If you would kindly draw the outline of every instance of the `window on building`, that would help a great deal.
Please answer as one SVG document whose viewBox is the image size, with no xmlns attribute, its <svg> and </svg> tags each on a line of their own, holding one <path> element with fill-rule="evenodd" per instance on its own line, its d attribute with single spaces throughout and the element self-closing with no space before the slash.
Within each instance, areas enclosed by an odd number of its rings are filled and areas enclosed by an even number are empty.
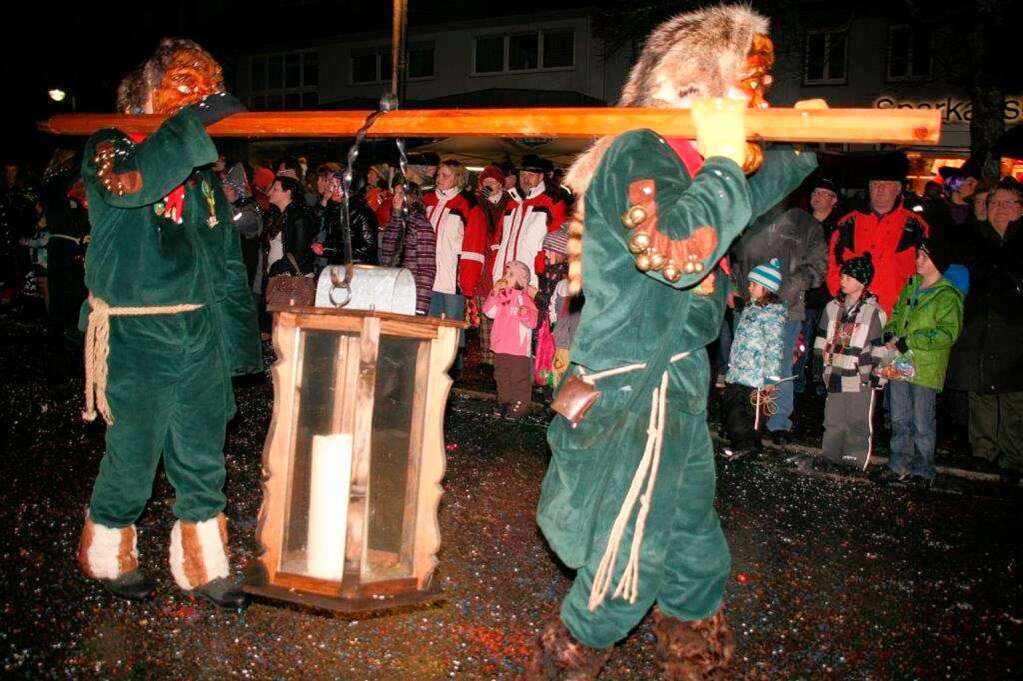
<svg viewBox="0 0 1023 681">
<path fill-rule="evenodd" d="M 250 104 L 254 109 L 275 110 L 286 108 L 299 108 L 307 106 L 308 94 L 316 94 L 319 82 L 319 66 L 318 53 L 312 50 L 264 55 L 254 55 L 250 61 Z"/>
<path fill-rule="evenodd" d="M 318 86 L 319 76 L 318 52 L 313 51 L 303 53 L 302 80 L 303 86 Z"/>
<path fill-rule="evenodd" d="M 265 56 L 252 57 L 251 66 L 251 73 L 250 90 L 255 91 L 262 91 L 266 89 L 266 78 L 267 60 Z"/>
<path fill-rule="evenodd" d="M 369 51 L 353 51 L 351 59 L 352 67 L 352 83 L 370 83 L 379 81 L 378 72 L 378 61 L 379 57 L 376 49 Z"/>
<path fill-rule="evenodd" d="M 352 83 L 368 83 L 389 82 L 392 76 L 392 57 L 390 45 L 383 45 L 371 47 L 352 49 Z M 420 43 L 409 45 L 406 60 L 407 78 L 425 78 L 434 76 L 434 47 L 432 43 Z"/>
<path fill-rule="evenodd" d="M 564 31 L 552 31 L 543 33 L 543 56 L 542 67 L 547 68 L 555 68 L 570 67 L 574 65 L 574 32 L 570 30 Z"/>
<path fill-rule="evenodd" d="M 560 68 L 570 68 L 574 66 L 574 33 L 570 28 L 522 34 L 478 36 L 474 40 L 474 73 L 483 74 L 513 71 L 530 71 Z"/>
<path fill-rule="evenodd" d="M 924 79 L 931 77 L 933 44 L 931 31 L 928 27 L 908 26 L 892 26 L 889 32 L 887 70 L 887 79 L 894 80 Z"/>
<path fill-rule="evenodd" d="M 828 32 L 822 31 L 808 33 L 806 45 L 804 82 L 808 84 L 841 84 L 846 82 L 846 67 L 847 33 L 843 31 L 837 32 Z"/>
<path fill-rule="evenodd" d="M 504 36 L 486 36 L 475 38 L 475 48 L 474 71 L 480 73 L 500 72 L 504 70 Z"/>
<path fill-rule="evenodd" d="M 509 45 L 508 52 L 508 70 L 533 70 L 539 68 L 539 33 L 509 36 L 508 41 Z"/>
<path fill-rule="evenodd" d="M 267 85 L 268 89 L 279 89 L 283 87 L 283 55 L 278 54 L 269 56 L 268 64 L 269 63 Z"/>
<path fill-rule="evenodd" d="M 434 76 L 434 47 L 431 45 L 420 44 L 418 45 L 410 45 L 408 49 L 408 61 L 407 65 L 408 75 L 409 79 L 418 78 L 426 78 Z"/>
</svg>

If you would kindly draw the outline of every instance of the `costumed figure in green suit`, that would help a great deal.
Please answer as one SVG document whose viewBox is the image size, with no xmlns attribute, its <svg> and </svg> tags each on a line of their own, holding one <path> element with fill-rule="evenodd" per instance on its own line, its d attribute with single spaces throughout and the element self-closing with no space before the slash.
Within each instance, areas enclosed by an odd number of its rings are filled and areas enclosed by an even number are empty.
<svg viewBox="0 0 1023 681">
<path fill-rule="evenodd" d="M 585 679 L 597 676 L 614 643 L 625 637 L 653 606 L 658 655 L 666 679 L 723 679 L 734 646 L 721 610 L 724 585 L 730 570 L 730 555 L 714 506 L 716 469 L 705 415 L 709 373 L 705 346 L 718 336 L 728 285 L 715 271 L 731 243 L 752 220 L 785 198 L 816 166 L 815 155 L 788 148 L 762 149 L 745 141 L 744 109 L 763 106 L 773 55 L 767 20 L 744 6 L 723 6 L 677 15 L 651 33 L 622 93 L 620 106 L 691 108 L 697 130 L 697 140 L 666 139 L 646 129 L 602 139 L 576 161 L 565 180 L 580 199 L 570 242 L 570 286 L 581 284 L 586 300 L 570 354 L 572 362 L 559 390 L 597 390 L 600 396 L 580 421 L 556 416 L 547 433 L 553 455 L 542 489 L 537 521 L 553 549 L 564 563 L 578 572 L 558 616 L 543 630 L 530 675 L 542 678 Z"/>
<path fill-rule="evenodd" d="M 86 336 L 86 420 L 102 416 L 107 423 L 105 452 L 89 505 L 78 556 L 83 571 L 119 596 L 136 599 L 150 597 L 154 585 L 138 565 L 136 521 L 148 501 L 160 457 L 177 496 L 168 557 L 172 574 L 180 588 L 225 607 L 243 607 L 246 596 L 230 578 L 224 496 L 225 466 L 223 451 L 226 424 L 235 412 L 231 376 L 261 370 L 262 361 L 256 317 L 230 207 L 210 166 L 219 156 L 205 127 L 243 107 L 224 91 L 220 66 L 199 46 L 188 40 L 164 39 L 155 54 L 122 82 L 117 101 L 122 113 L 163 113 L 169 118 L 148 137 L 106 128 L 92 135 L 85 146 L 82 175 L 86 188 L 92 239 L 85 265 L 89 297 L 83 308 Z"/>
</svg>

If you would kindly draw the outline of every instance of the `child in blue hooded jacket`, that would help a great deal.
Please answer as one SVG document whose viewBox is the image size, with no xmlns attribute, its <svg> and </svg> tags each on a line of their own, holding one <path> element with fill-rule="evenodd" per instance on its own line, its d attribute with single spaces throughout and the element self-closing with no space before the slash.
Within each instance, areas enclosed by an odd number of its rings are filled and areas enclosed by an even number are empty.
<svg viewBox="0 0 1023 681">
<path fill-rule="evenodd" d="M 722 427 L 731 445 L 725 452 L 728 458 L 735 460 L 755 455 L 760 449 L 760 436 L 756 427 L 758 394 L 761 402 L 761 418 L 773 387 L 781 378 L 781 363 L 783 331 L 787 316 L 786 306 L 780 302 L 777 294 L 782 284 L 781 263 L 776 257 L 767 263 L 755 267 L 748 276 L 748 288 L 750 299 L 740 315 L 733 341 L 722 404 L 723 410 Z"/>
</svg>

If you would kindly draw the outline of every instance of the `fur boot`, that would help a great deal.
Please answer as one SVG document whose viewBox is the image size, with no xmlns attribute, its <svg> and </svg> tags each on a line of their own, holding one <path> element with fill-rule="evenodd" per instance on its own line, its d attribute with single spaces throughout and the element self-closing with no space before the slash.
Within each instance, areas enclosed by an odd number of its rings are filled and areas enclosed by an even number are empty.
<svg viewBox="0 0 1023 681">
<path fill-rule="evenodd" d="M 529 665 L 526 675 L 526 679 L 550 681 L 587 681 L 596 678 L 610 655 L 611 648 L 601 650 L 590 647 L 574 639 L 559 617 L 555 615 L 540 636 L 539 647 Z"/>
<path fill-rule="evenodd" d="M 722 681 L 727 678 L 726 672 L 734 652 L 734 640 L 720 608 L 712 617 L 696 621 L 683 621 L 667 615 L 655 606 L 653 613 L 653 630 L 657 638 L 656 649 L 663 677 L 671 681 Z"/>
<path fill-rule="evenodd" d="M 201 587 L 216 579 L 228 577 L 230 572 L 227 551 L 227 532 L 226 517 L 219 513 L 216 517 L 200 522 L 192 522 L 177 520 L 172 528 L 169 555 L 170 569 L 176 583 L 182 589 L 188 591 Z"/>
<path fill-rule="evenodd" d="M 78 562 L 84 574 L 91 579 L 104 580 L 115 580 L 126 574 L 138 569 L 137 534 L 134 524 L 124 528 L 110 528 L 94 522 L 87 512 L 78 550 Z"/>
</svg>

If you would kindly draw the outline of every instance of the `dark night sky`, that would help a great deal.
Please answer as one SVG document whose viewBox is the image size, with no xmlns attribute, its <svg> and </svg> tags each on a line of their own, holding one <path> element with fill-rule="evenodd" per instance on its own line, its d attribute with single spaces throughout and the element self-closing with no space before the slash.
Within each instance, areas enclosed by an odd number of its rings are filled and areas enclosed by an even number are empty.
<svg viewBox="0 0 1023 681">
<path fill-rule="evenodd" d="M 352 2 L 348 0 L 189 0 L 159 4 L 107 0 L 103 3 L 31 1 L 19 4 L 19 18 L 14 22 L 4 17 L 2 43 L 5 53 L 0 66 L 0 76 L 7 89 L 0 115 L 3 125 L 0 135 L 0 157 L 37 163 L 48 156 L 57 139 L 36 131 L 36 123 L 56 113 L 71 112 L 71 97 L 59 104 L 51 101 L 46 92 L 55 86 L 74 94 L 77 112 L 112 110 L 115 87 L 124 74 L 152 53 L 161 36 L 172 35 L 193 38 L 227 63 L 233 53 L 253 45 L 314 38 L 353 32 L 353 25 L 375 32 L 390 30 L 391 3 L 385 0 Z M 455 1 L 409 0 L 409 22 L 411 26 L 487 16 L 495 11 L 492 3 Z M 550 1 L 520 0 L 512 6 L 504 6 L 502 13 L 524 13 L 552 10 Z M 576 0 L 563 0 L 554 9 L 598 4 Z"/>
</svg>

